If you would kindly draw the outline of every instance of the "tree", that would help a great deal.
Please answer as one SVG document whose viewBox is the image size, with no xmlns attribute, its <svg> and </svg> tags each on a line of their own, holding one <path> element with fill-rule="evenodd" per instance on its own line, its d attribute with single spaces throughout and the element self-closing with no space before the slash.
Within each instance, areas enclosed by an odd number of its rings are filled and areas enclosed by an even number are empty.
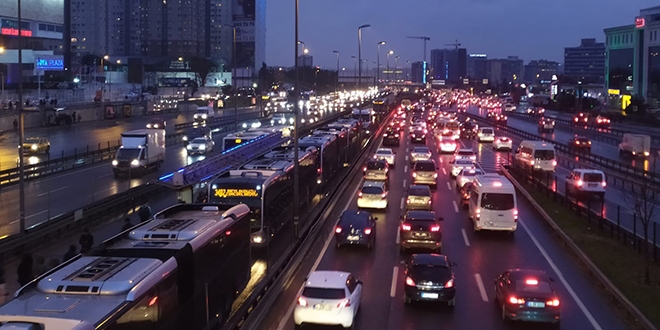
<svg viewBox="0 0 660 330">
<path fill-rule="evenodd" d="M 626 203 L 632 208 L 635 215 L 642 225 L 644 240 L 643 246 L 645 255 L 645 266 L 644 283 L 648 285 L 651 284 L 650 275 L 651 256 L 648 242 L 649 227 L 652 222 L 656 214 L 656 207 L 660 202 L 660 192 L 657 192 L 656 185 L 651 178 L 644 177 L 640 180 L 639 178 L 630 178 L 629 181 L 635 183 L 628 189 L 624 188 L 621 193 Z"/>
<path fill-rule="evenodd" d="M 201 57 L 192 57 L 189 61 L 190 65 L 190 69 L 195 72 L 197 80 L 199 81 L 201 86 L 205 86 L 206 80 L 208 76 L 211 71 L 216 65 L 213 61 L 207 58 Z"/>
</svg>

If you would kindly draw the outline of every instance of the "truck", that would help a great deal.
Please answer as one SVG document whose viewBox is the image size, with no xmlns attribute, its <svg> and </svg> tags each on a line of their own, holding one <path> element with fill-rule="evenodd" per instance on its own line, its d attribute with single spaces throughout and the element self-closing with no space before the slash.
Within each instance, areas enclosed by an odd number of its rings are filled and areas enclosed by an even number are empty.
<svg viewBox="0 0 660 330">
<path fill-rule="evenodd" d="M 165 129 L 141 129 L 132 131 L 121 133 L 121 144 L 112 163 L 114 176 L 116 178 L 125 173 L 129 178 L 133 175 L 140 174 L 144 171 L 150 169 L 158 170 L 165 159 Z"/>
<path fill-rule="evenodd" d="M 647 135 L 628 133 L 623 133 L 622 141 L 619 145 L 619 155 L 629 154 L 633 156 L 649 157 L 651 150 L 651 137 Z"/>
</svg>

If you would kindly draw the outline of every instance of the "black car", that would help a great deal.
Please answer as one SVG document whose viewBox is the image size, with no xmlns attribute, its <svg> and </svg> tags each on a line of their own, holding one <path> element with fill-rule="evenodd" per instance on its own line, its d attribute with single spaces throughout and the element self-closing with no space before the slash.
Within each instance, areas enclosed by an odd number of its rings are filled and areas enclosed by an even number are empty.
<svg viewBox="0 0 660 330">
<path fill-rule="evenodd" d="M 389 129 L 384 132 L 383 136 L 383 140 L 382 142 L 383 146 L 399 146 L 400 144 L 400 134 L 397 130 Z"/>
<path fill-rule="evenodd" d="M 576 136 L 569 140 L 567 145 L 570 150 L 579 151 L 579 150 L 583 150 L 589 152 L 591 151 L 592 142 L 586 137 L 580 136 Z"/>
<path fill-rule="evenodd" d="M 470 198 L 470 194 L 472 191 L 474 187 L 474 183 L 472 182 L 467 182 L 460 188 L 461 202 L 463 208 L 467 209 L 469 206 Z"/>
<path fill-rule="evenodd" d="M 413 301 L 445 302 L 451 307 L 455 306 L 456 300 L 455 279 L 452 267 L 457 265 L 449 261 L 446 256 L 438 254 L 413 254 L 407 263 L 404 273 L 405 274 L 404 287 L 404 301 L 407 305 Z"/>
<path fill-rule="evenodd" d="M 477 125 L 471 122 L 465 122 L 460 125 L 460 134 L 462 138 L 473 138 L 476 136 L 477 130 Z"/>
<path fill-rule="evenodd" d="M 427 129 L 425 129 L 420 127 L 415 129 L 410 133 L 410 137 L 412 142 L 421 143 L 426 143 Z"/>
<path fill-rule="evenodd" d="M 495 298 L 501 309 L 501 316 L 504 321 L 515 320 L 539 322 L 560 323 L 560 301 L 557 294 L 550 283 L 554 281 L 543 271 L 519 269 L 509 269 L 495 279 Z"/>
<path fill-rule="evenodd" d="M 509 118 L 505 115 L 501 114 L 496 114 L 494 117 L 495 122 L 502 124 L 506 124 L 508 119 Z"/>
<path fill-rule="evenodd" d="M 343 245 L 363 245 L 370 249 L 374 246 L 376 238 L 376 222 L 378 218 L 373 217 L 369 212 L 361 211 L 346 210 L 341 215 L 335 229 L 335 237 L 336 247 L 339 248 Z"/>
<path fill-rule="evenodd" d="M 441 253 L 442 241 L 442 234 L 440 222 L 444 220 L 441 216 L 436 218 L 435 212 L 431 211 L 407 211 L 401 219 L 401 224 L 399 229 L 400 235 L 400 249 L 403 253 L 409 248 L 423 248 L 430 249 L 437 253 Z"/>
</svg>

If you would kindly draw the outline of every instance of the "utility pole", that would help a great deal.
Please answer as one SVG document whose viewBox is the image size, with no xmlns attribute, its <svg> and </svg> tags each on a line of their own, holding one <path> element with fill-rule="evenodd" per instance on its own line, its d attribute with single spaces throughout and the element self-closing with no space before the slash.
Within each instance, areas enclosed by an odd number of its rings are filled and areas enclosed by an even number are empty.
<svg viewBox="0 0 660 330">
<path fill-rule="evenodd" d="M 238 131 L 239 127 L 238 116 L 238 105 L 237 107 L 238 100 L 237 85 L 237 81 L 236 77 L 238 72 L 236 64 L 237 64 L 236 47 L 236 27 L 233 27 L 233 35 L 232 64 L 233 68 L 232 77 L 232 81 L 234 93 L 234 111 L 235 131 Z"/>
<path fill-rule="evenodd" d="M 367 28 L 371 26 L 369 24 L 365 24 L 358 27 L 358 64 L 359 68 L 358 71 L 358 89 L 362 88 L 361 87 L 362 66 L 361 49 L 361 32 L 363 28 Z"/>
<path fill-rule="evenodd" d="M 423 61 L 426 62 L 427 46 L 427 41 L 431 40 L 430 39 L 430 37 L 425 36 L 415 37 L 409 36 L 406 38 L 414 39 L 418 39 L 423 40 Z"/>
<path fill-rule="evenodd" d="M 294 54 L 295 59 L 294 66 L 295 75 L 294 90 L 294 106 L 293 104 L 294 113 L 294 171 L 293 212 L 293 218 L 294 240 L 300 237 L 299 229 L 300 205 L 300 186 L 299 182 L 300 178 L 299 159 L 299 123 L 299 111 L 298 106 L 299 92 L 299 68 L 298 61 L 299 23 L 299 0 L 294 0 L 295 4 L 295 10 L 294 14 L 295 18 L 295 32 L 294 45 L 295 49 Z"/>
<path fill-rule="evenodd" d="M 379 61 L 380 55 L 380 47 L 381 45 L 385 45 L 387 43 L 384 41 L 379 41 L 377 45 L 377 65 L 376 63 L 377 71 L 377 75 L 376 80 L 377 78 L 377 85 L 379 90 L 380 88 L 380 71 L 381 73 L 380 66 L 380 59 Z"/>
<path fill-rule="evenodd" d="M 18 143 L 19 163 L 19 226 L 20 234 L 22 235 L 26 233 L 25 212 L 25 189 L 24 166 L 23 144 L 24 138 L 24 128 L 23 95 L 23 78 L 22 41 L 22 27 L 21 0 L 17 0 L 18 17 L 18 65 L 19 69 L 18 82 L 18 106 L 17 108 L 19 116 L 19 139 Z"/>
<path fill-rule="evenodd" d="M 336 50 L 334 50 L 333 53 L 336 53 L 337 57 L 337 79 L 335 85 L 335 94 L 337 94 L 338 88 L 339 78 L 340 68 L 340 52 Z"/>
</svg>

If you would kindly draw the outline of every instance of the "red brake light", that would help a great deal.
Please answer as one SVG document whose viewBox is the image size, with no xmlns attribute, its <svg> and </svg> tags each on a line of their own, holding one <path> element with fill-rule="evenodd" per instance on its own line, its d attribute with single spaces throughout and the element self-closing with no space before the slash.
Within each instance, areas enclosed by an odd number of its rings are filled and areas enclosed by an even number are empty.
<svg viewBox="0 0 660 330">
<path fill-rule="evenodd" d="M 536 279 L 527 279 L 525 282 L 526 285 L 531 285 L 533 286 L 538 285 L 538 280 Z"/>
<path fill-rule="evenodd" d="M 508 302 L 512 304 L 523 304 L 526 302 L 524 301 L 526 300 L 517 298 L 514 296 L 509 297 L 509 298 Z"/>
<path fill-rule="evenodd" d="M 411 225 L 407 224 L 402 224 L 401 227 L 402 230 L 405 231 L 410 231 L 411 229 Z"/>
<path fill-rule="evenodd" d="M 158 299 L 158 296 L 153 297 L 150 301 L 149 300 L 148 307 L 150 307 L 156 304 Z"/>
<path fill-rule="evenodd" d="M 436 173 L 434 173 L 434 178 L 437 178 L 438 176 L 438 174 Z"/>
<path fill-rule="evenodd" d="M 410 199 L 406 199 L 406 203 L 409 204 L 411 202 Z"/>
<path fill-rule="evenodd" d="M 363 193 L 362 192 L 358 192 L 358 197 L 362 197 L 363 195 Z"/>
<path fill-rule="evenodd" d="M 450 280 L 446 282 L 444 287 L 447 288 L 452 288 L 454 285 L 454 279 L 450 279 Z"/>
<path fill-rule="evenodd" d="M 388 196 L 387 195 L 386 193 L 382 193 L 381 195 L 382 199 L 384 199 Z"/>
<path fill-rule="evenodd" d="M 338 226 L 337 226 L 335 230 L 335 233 L 340 233 L 342 232 L 342 228 Z"/>
<path fill-rule="evenodd" d="M 607 184 L 604 180 L 601 184 L 602 184 L 602 187 L 606 187 L 606 183 Z"/>
<path fill-rule="evenodd" d="M 558 299 L 552 299 L 554 300 L 550 300 L 546 302 L 546 305 L 550 306 L 554 306 L 555 307 L 559 306 L 560 303 Z"/>
<path fill-rule="evenodd" d="M 366 172 L 367 171 L 367 167 L 365 167 L 367 166 L 363 167 L 363 171 Z"/>
<path fill-rule="evenodd" d="M 309 304 L 307 302 L 303 297 L 299 297 L 297 302 L 298 304 L 299 305 L 305 307 Z"/>
<path fill-rule="evenodd" d="M 582 180 L 578 180 L 577 185 L 578 186 L 582 186 L 583 185 L 583 181 Z"/>
<path fill-rule="evenodd" d="M 348 299 L 344 300 L 337 305 L 338 308 L 350 307 L 351 306 L 350 301 L 351 300 Z"/>
<path fill-rule="evenodd" d="M 413 174 L 413 177 L 415 177 L 417 176 L 416 172 L 413 172 L 412 176 Z"/>
<path fill-rule="evenodd" d="M 438 225 L 433 225 L 435 226 L 431 226 L 431 228 L 430 228 L 432 232 L 439 232 L 440 230 L 440 226 Z"/>
<path fill-rule="evenodd" d="M 367 235 L 371 234 L 372 230 L 371 228 L 366 228 L 364 231 L 365 234 Z"/>
<path fill-rule="evenodd" d="M 406 277 L 406 285 L 410 286 L 414 286 L 416 285 L 414 281 L 411 277 Z"/>
</svg>

